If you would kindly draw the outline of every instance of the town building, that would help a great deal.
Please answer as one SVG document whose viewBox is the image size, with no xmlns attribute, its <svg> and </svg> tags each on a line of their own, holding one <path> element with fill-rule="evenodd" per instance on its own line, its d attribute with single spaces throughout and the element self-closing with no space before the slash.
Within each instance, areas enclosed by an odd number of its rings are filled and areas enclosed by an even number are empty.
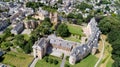
<svg viewBox="0 0 120 67">
<path fill-rule="evenodd" d="M 18 23 L 11 31 L 11 33 L 16 35 L 21 33 L 23 31 L 24 27 L 23 23 Z"/>
<path fill-rule="evenodd" d="M 0 20 L 0 31 L 2 31 L 8 27 L 10 23 L 9 22 L 8 20 Z"/>
<path fill-rule="evenodd" d="M 29 21 L 24 22 L 24 27 L 27 29 L 35 29 L 37 26 L 37 22 L 33 20 L 29 20 Z"/>
<path fill-rule="evenodd" d="M 40 9 L 36 12 L 36 15 L 32 16 L 35 18 L 40 20 L 44 20 L 46 16 L 47 18 L 49 15 L 48 11 L 41 9 L 43 8 L 38 8 Z"/>
</svg>

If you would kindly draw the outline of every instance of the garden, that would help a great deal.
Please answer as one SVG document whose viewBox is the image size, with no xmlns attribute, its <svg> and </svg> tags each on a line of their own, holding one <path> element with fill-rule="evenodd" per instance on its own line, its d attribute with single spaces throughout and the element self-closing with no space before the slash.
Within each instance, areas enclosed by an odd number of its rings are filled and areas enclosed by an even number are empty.
<svg viewBox="0 0 120 67">
<path fill-rule="evenodd" d="M 41 67 L 39 66 L 46 67 L 60 67 L 61 62 L 62 60 L 60 58 L 49 55 L 47 56 L 46 56 L 42 59 L 37 62 L 35 66 L 36 67 Z"/>
</svg>

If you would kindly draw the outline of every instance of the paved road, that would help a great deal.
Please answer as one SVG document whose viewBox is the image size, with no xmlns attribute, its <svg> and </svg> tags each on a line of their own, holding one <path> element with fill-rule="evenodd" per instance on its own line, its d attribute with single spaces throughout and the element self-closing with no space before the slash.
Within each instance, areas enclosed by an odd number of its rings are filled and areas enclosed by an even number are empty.
<svg viewBox="0 0 120 67">
<path fill-rule="evenodd" d="M 37 64 L 38 58 L 35 58 L 31 65 L 29 66 L 31 67 L 35 67 L 36 62 Z"/>
<path fill-rule="evenodd" d="M 66 55 L 64 55 L 64 57 L 60 66 L 60 67 L 64 67 L 64 66 L 66 59 Z"/>
<path fill-rule="evenodd" d="M 95 65 L 94 67 L 97 67 L 101 60 L 102 60 L 104 53 L 105 46 L 104 48 L 105 44 L 104 46 L 105 42 L 102 37 L 101 35 L 102 44 L 103 42 L 103 47 L 101 53 L 101 55 L 99 59 Z"/>
</svg>

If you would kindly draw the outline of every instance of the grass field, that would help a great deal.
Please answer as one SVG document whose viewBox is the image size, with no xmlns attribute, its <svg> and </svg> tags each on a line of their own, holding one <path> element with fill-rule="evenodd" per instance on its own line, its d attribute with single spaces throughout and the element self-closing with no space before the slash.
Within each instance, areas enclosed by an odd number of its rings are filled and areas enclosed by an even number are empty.
<svg viewBox="0 0 120 67">
<path fill-rule="evenodd" d="M 60 67 L 61 61 L 63 61 L 59 58 L 52 56 L 47 56 L 50 58 L 54 60 L 57 60 L 59 62 L 56 66 L 54 63 L 50 63 L 45 61 L 43 57 L 43 59 L 38 61 L 35 66 L 36 67 Z"/>
<path fill-rule="evenodd" d="M 28 67 L 28 66 L 31 62 L 33 59 L 33 57 L 23 53 L 17 53 L 13 52 L 9 52 L 2 57 L 4 58 L 2 62 L 3 63 L 13 66 L 18 67 Z"/>
<path fill-rule="evenodd" d="M 80 42 L 81 39 L 77 38 L 74 36 L 70 36 L 68 37 L 64 37 L 65 40 L 67 40 L 76 42 Z"/>
<path fill-rule="evenodd" d="M 81 61 L 74 65 L 70 65 L 68 61 L 65 63 L 71 66 L 69 67 L 94 67 L 95 63 L 97 62 L 98 58 L 97 58 L 93 55 L 89 55 L 89 56 L 85 58 Z"/>
<path fill-rule="evenodd" d="M 67 24 L 69 32 L 75 35 L 83 36 L 81 35 L 83 35 L 83 31 L 81 27 L 78 25 L 71 24 Z"/>
<path fill-rule="evenodd" d="M 29 36 L 26 34 L 22 34 L 24 35 L 24 39 L 27 40 L 29 40 Z"/>
<path fill-rule="evenodd" d="M 69 32 L 71 33 L 71 36 L 63 38 L 66 40 L 77 42 L 80 42 L 82 35 L 83 37 L 83 32 L 81 27 L 78 25 L 71 24 L 67 24 Z"/>
<path fill-rule="evenodd" d="M 111 59 L 113 58 L 110 58 L 107 63 L 106 66 L 107 67 L 112 67 L 112 63 L 115 62 Z"/>
</svg>

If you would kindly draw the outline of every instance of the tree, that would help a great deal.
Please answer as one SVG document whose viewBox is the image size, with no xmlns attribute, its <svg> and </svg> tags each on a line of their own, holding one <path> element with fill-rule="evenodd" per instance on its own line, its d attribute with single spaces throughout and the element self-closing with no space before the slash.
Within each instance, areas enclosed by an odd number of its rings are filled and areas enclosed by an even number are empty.
<svg viewBox="0 0 120 67">
<path fill-rule="evenodd" d="M 120 23 L 117 17 L 113 17 L 109 16 L 111 17 L 106 17 L 101 20 L 99 24 L 99 27 L 103 34 L 107 34 L 108 33 L 112 30 L 115 29 L 120 26 Z"/>
<path fill-rule="evenodd" d="M 76 8 L 82 10 L 86 10 L 84 9 L 88 8 L 92 9 L 93 7 L 93 6 L 83 2 L 81 2 L 81 3 L 76 5 Z"/>
<path fill-rule="evenodd" d="M 54 64 L 57 65 L 58 63 L 58 61 L 56 60 L 54 60 Z"/>
<path fill-rule="evenodd" d="M 39 29 L 43 35 L 48 34 L 52 33 L 51 32 L 52 23 L 51 25 L 51 23 L 46 21 L 47 22 L 42 22 L 41 27 L 40 25 Z"/>
<path fill-rule="evenodd" d="M 58 0 L 58 3 L 62 4 L 63 1 L 62 0 Z"/>
<path fill-rule="evenodd" d="M 29 44 L 26 44 L 23 50 L 24 50 L 24 52 L 28 54 L 29 53 L 31 52 L 30 48 L 29 50 L 30 46 Z"/>
<path fill-rule="evenodd" d="M 67 64 L 65 64 L 65 67 L 71 67 Z"/>
<path fill-rule="evenodd" d="M 43 59 L 47 62 L 48 62 L 49 58 L 47 56 Z"/>
<path fill-rule="evenodd" d="M 44 22 L 52 22 L 49 20 L 51 19 L 47 17 L 47 18 L 44 19 Z"/>
<path fill-rule="evenodd" d="M 67 25 L 64 23 L 62 24 L 60 24 L 57 29 L 57 34 L 62 37 L 66 37 L 70 35 L 70 33 L 69 33 Z"/>
<path fill-rule="evenodd" d="M 2 42 L 0 46 L 0 48 L 4 49 L 5 50 L 9 50 L 12 45 L 12 43 L 10 42 Z"/>
<path fill-rule="evenodd" d="M 53 62 L 53 59 L 49 58 L 48 62 L 49 61 L 52 65 Z"/>
</svg>

